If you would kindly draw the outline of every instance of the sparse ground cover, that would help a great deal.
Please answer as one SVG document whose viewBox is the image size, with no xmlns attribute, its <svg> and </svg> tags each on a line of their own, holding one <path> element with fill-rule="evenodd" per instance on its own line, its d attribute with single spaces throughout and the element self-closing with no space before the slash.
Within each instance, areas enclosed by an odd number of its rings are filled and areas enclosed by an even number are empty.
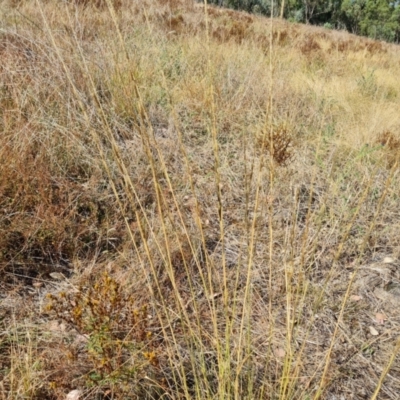
<svg viewBox="0 0 400 400">
<path fill-rule="evenodd" d="M 400 238 L 399 189 L 400 117 L 399 47 L 342 33 L 257 17 L 182 1 L 121 1 L 111 10 L 105 4 L 28 1 L 0 1 L 0 302 L 0 399 L 66 399 L 68 394 L 93 399 L 397 399 L 400 388 Z"/>
</svg>

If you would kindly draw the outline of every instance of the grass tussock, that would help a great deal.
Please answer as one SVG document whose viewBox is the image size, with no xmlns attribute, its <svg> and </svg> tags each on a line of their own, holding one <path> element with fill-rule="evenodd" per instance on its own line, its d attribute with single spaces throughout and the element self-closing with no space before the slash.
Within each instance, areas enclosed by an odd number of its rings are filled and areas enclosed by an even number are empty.
<svg viewBox="0 0 400 400">
<path fill-rule="evenodd" d="M 0 297 L 0 399 L 64 399 L 75 393 L 82 399 L 396 399 L 400 390 L 399 371 L 400 248 L 399 229 L 400 85 L 398 79 L 399 47 L 341 33 L 180 1 L 5 1 L 0 1 Z"/>
</svg>

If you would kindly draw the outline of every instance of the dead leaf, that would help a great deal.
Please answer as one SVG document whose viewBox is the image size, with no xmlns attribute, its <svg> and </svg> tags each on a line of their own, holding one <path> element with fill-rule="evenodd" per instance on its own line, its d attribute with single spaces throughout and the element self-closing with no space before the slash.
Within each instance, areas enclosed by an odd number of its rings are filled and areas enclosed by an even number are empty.
<svg viewBox="0 0 400 400">
<path fill-rule="evenodd" d="M 77 334 L 74 341 L 74 344 L 82 344 L 80 343 L 86 344 L 89 340 L 89 335 L 87 334 Z"/>
<path fill-rule="evenodd" d="M 375 316 L 376 322 L 379 324 L 385 324 L 383 323 L 387 320 L 387 316 L 385 314 L 381 313 L 377 313 Z"/>
<path fill-rule="evenodd" d="M 363 298 L 361 296 L 357 295 L 351 295 L 350 298 L 351 300 L 355 301 L 359 301 Z"/>
<path fill-rule="evenodd" d="M 391 264 L 389 263 L 394 263 L 395 260 L 391 257 L 386 257 L 383 259 L 383 263 L 387 263 Z"/>
<path fill-rule="evenodd" d="M 59 322 L 55 320 L 52 320 L 47 323 L 47 327 L 49 331 L 56 332 L 64 332 L 66 329 L 66 325 L 63 323 L 59 323 Z"/>
<path fill-rule="evenodd" d="M 277 358 L 284 358 L 286 353 L 284 349 L 280 347 L 274 350 L 274 353 Z"/>
<path fill-rule="evenodd" d="M 219 293 L 212 294 L 209 296 L 209 300 L 212 300 L 217 298 L 223 295 L 222 294 L 221 292 Z"/>
<path fill-rule="evenodd" d="M 379 334 L 379 333 L 374 327 L 370 326 L 369 328 L 371 335 L 376 336 L 380 335 Z"/>
<path fill-rule="evenodd" d="M 72 390 L 71 393 L 70 391 L 66 397 L 66 400 L 79 400 L 82 394 L 82 391 L 80 390 Z"/>
<path fill-rule="evenodd" d="M 56 272 L 53 272 L 49 273 L 49 276 L 54 279 L 58 280 L 62 280 L 66 278 L 65 277 L 62 273 Z"/>
<path fill-rule="evenodd" d="M 309 377 L 307 377 L 303 376 L 305 377 L 300 377 L 300 381 L 304 386 L 305 389 L 307 389 L 310 385 L 311 382 Z"/>
</svg>

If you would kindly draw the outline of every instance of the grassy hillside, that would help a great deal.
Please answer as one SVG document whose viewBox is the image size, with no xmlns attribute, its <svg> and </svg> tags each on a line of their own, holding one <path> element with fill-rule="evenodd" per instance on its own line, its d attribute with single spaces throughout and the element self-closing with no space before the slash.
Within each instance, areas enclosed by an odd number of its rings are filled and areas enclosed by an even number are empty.
<svg viewBox="0 0 400 400">
<path fill-rule="evenodd" d="M 107 3 L 80 1 L 75 4 L 53 0 L 0 0 L 0 398 L 6 400 L 29 399 L 315 399 L 397 399 L 400 391 L 400 198 L 400 111 L 400 47 L 342 33 L 268 19 L 180 0 L 124 0 Z"/>
</svg>

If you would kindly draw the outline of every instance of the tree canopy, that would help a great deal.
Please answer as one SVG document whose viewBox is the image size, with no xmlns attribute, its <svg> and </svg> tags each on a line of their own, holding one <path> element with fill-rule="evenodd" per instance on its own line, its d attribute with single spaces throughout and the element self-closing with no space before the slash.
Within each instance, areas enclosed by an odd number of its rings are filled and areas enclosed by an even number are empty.
<svg viewBox="0 0 400 400">
<path fill-rule="evenodd" d="M 352 33 L 363 35 L 376 39 L 399 43 L 400 41 L 400 0 L 384 0 L 275 0 L 209 0 L 207 2 L 230 8 L 267 15 L 280 16 L 296 22 L 300 22 L 309 24 L 322 25 L 328 28 L 345 29 Z"/>
</svg>

